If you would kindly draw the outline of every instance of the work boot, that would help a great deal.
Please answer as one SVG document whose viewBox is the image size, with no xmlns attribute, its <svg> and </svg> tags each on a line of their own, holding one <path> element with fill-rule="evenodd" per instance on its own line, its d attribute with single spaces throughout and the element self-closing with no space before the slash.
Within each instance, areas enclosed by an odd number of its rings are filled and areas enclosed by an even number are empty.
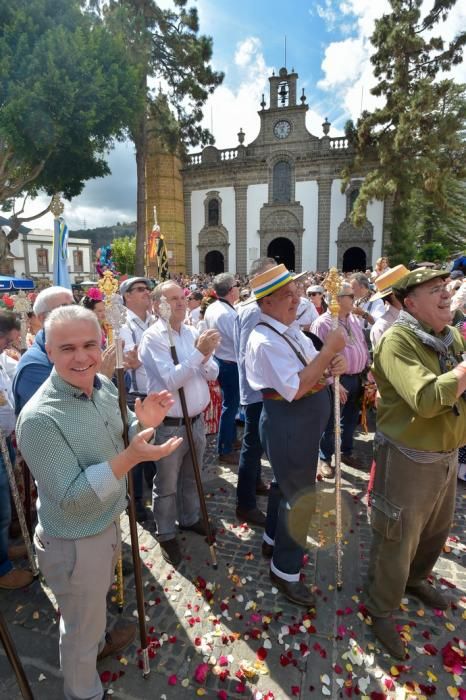
<svg viewBox="0 0 466 700">
<path fill-rule="evenodd" d="M 261 546 L 262 554 L 264 558 L 271 559 L 273 555 L 274 547 L 274 546 L 264 541 L 263 541 Z"/>
<path fill-rule="evenodd" d="M 137 626 L 134 624 L 129 624 L 113 629 L 111 632 L 107 632 L 105 636 L 105 645 L 97 657 L 97 662 L 109 656 L 117 653 L 125 648 L 133 642 L 136 636 Z"/>
<path fill-rule="evenodd" d="M 236 510 L 236 514 L 237 518 L 243 522 L 264 527 L 266 522 L 266 518 L 265 514 L 256 507 L 252 509 L 247 510 L 237 507 Z"/>
<path fill-rule="evenodd" d="M 389 652 L 393 657 L 399 660 L 404 660 L 406 656 L 406 650 L 404 644 L 395 628 L 393 621 L 389 618 L 378 617 L 371 615 L 373 623 L 372 628 L 375 636 Z"/>
<path fill-rule="evenodd" d="M 182 559 L 182 554 L 178 542 L 176 538 L 172 538 L 172 539 L 160 542 L 159 543 L 161 551 L 162 556 L 166 562 L 170 564 L 176 568 L 180 563 Z"/>
<path fill-rule="evenodd" d="M 230 453 L 220 454 L 218 455 L 218 459 L 221 464 L 225 464 L 232 465 L 234 466 L 239 464 L 239 453 L 235 452 L 228 452 Z"/>
<path fill-rule="evenodd" d="M 203 520 L 199 520 L 193 524 L 189 526 L 179 524 L 179 526 L 181 531 L 191 531 L 202 536 L 207 536 L 207 529 L 205 524 Z M 216 533 L 216 529 L 211 522 L 210 527 L 212 536 L 214 537 Z"/>
<path fill-rule="evenodd" d="M 268 496 L 269 494 L 269 487 L 266 483 L 261 480 L 261 481 L 257 482 L 255 491 L 256 495 L 261 496 Z"/>
<path fill-rule="evenodd" d="M 2 589 L 11 590 L 23 588 L 29 585 L 33 581 L 34 577 L 31 571 L 22 569 L 17 569 L 13 568 L 6 574 L 0 577 L 0 588 Z"/>
<path fill-rule="evenodd" d="M 276 575 L 273 571 L 270 571 L 270 578 L 272 582 L 289 601 L 307 608 L 315 607 L 315 598 L 308 587 L 301 581 L 291 582 L 285 580 Z"/>
<path fill-rule="evenodd" d="M 341 457 L 341 461 L 346 465 L 352 468 L 357 469 L 361 469 L 361 466 L 359 460 L 357 460 L 354 456 L 350 455 L 346 455 L 342 454 Z"/>
<path fill-rule="evenodd" d="M 418 598 L 426 605 L 431 608 L 442 610 L 446 610 L 448 608 L 449 604 L 448 600 L 430 584 L 426 580 L 414 586 L 406 586 L 406 593 L 414 596 Z"/>
</svg>

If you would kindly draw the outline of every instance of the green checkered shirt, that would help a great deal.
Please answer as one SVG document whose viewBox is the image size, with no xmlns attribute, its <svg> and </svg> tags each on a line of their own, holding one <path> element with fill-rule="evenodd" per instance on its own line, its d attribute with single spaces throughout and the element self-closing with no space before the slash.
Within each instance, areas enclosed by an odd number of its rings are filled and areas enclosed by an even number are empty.
<svg viewBox="0 0 466 700">
<path fill-rule="evenodd" d="M 19 417 L 16 431 L 19 447 L 37 483 L 38 491 L 37 509 L 39 521 L 45 533 L 53 537 L 73 539 L 95 535 L 103 531 L 122 513 L 126 506 L 126 477 L 118 480 L 107 462 L 124 449 L 122 436 L 123 426 L 119 408 L 117 391 L 111 381 L 100 375 L 96 378 L 92 395 L 90 399 L 78 389 L 64 381 L 53 368 L 51 375 L 24 407 Z M 131 437 L 137 430 L 138 424 L 134 414 L 127 411 Z"/>
</svg>

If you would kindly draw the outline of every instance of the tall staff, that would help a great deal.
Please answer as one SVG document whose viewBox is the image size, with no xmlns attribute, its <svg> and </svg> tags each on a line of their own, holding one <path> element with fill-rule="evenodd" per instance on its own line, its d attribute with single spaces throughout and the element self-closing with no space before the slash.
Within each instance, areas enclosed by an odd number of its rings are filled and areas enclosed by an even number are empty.
<svg viewBox="0 0 466 700">
<path fill-rule="evenodd" d="M 4 649 L 8 659 L 16 676 L 17 681 L 22 697 L 26 700 L 35 700 L 23 667 L 12 638 L 9 632 L 7 625 L 1 612 L 0 613 L 0 641 Z"/>
<path fill-rule="evenodd" d="M 19 316 L 20 320 L 20 351 L 22 355 L 27 351 L 27 315 L 32 309 L 32 305 L 25 292 L 22 290 L 16 295 L 13 307 L 13 312 Z M 25 461 L 22 459 L 22 469 L 24 489 L 24 500 L 25 522 L 27 527 L 28 539 L 29 541 L 32 535 L 32 518 L 31 511 L 32 507 L 31 488 L 31 477 L 29 469 Z M 24 520 L 19 513 L 17 504 L 15 498 L 15 504 L 21 526 Z M 24 533 L 22 529 L 23 538 Z"/>
<path fill-rule="evenodd" d="M 218 569 L 215 545 L 215 540 L 210 523 L 205 498 L 197 455 L 194 442 L 190 417 L 188 411 L 184 389 L 181 386 L 178 390 L 189 446 L 199 499 L 202 516 L 206 528 L 207 536 L 207 541 L 209 546 L 213 568 Z M 160 316 L 165 322 L 167 330 L 171 354 L 174 364 L 178 366 L 179 362 L 170 323 L 171 307 L 163 296 L 159 306 L 159 312 Z"/>
<path fill-rule="evenodd" d="M 120 332 L 126 316 L 126 310 L 121 301 L 121 297 L 116 293 L 118 284 L 111 271 L 106 271 L 102 279 L 99 283 L 99 287 L 105 296 L 106 312 L 106 318 L 113 332 L 116 354 L 116 373 L 118 389 L 120 411 L 123 424 L 123 438 L 125 449 L 129 444 L 126 392 L 124 376 L 123 348 Z M 127 478 L 129 499 L 128 510 L 136 594 L 139 627 L 143 665 L 143 676 L 148 676 L 150 672 L 148 645 L 145 622 L 144 598 L 139 550 L 139 545 L 135 512 L 133 479 L 132 472 L 128 471 Z"/>
<path fill-rule="evenodd" d="M 343 585 L 342 546 L 342 511 L 341 488 L 341 439 L 340 416 L 340 381 L 339 376 L 334 376 L 334 418 L 335 426 L 334 430 L 335 434 L 335 490 L 336 512 L 336 532 L 335 536 L 336 552 L 336 582 L 337 590 L 341 590 Z M 338 294 L 341 289 L 342 284 L 338 272 L 336 268 L 331 268 L 324 282 L 324 286 L 330 296 L 329 309 L 332 319 L 332 328 L 337 330 L 338 326 L 339 311 Z"/>
</svg>

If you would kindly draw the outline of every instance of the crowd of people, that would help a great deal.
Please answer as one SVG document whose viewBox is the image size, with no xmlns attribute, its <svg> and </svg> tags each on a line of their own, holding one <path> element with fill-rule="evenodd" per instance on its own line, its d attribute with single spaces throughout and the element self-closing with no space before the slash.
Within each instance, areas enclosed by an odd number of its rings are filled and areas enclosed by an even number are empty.
<svg viewBox="0 0 466 700">
<path fill-rule="evenodd" d="M 136 516 L 140 523 L 152 518 L 162 558 L 176 568 L 184 557 L 178 531 L 189 530 L 203 537 L 209 534 L 201 513 L 193 462 L 203 465 L 207 434 L 215 434 L 219 463 L 237 470 L 236 517 L 263 531 L 262 555 L 269 562 L 271 583 L 290 601 L 306 608 L 317 604 L 311 590 L 302 581 L 301 570 L 313 508 L 316 479 L 335 479 L 334 377 L 339 376 L 341 462 L 361 470 L 353 445 L 365 393 L 375 398 L 376 427 L 369 505 L 373 538 L 365 596 L 375 635 L 395 659 L 404 659 L 405 647 L 390 617 L 407 591 L 436 609 L 446 609 L 448 601 L 429 579 L 446 539 L 453 518 L 457 477 L 466 478 L 466 282 L 461 271 L 391 266 L 386 258 L 379 260 L 373 273 L 340 274 L 337 315 L 331 315 L 324 273 L 293 273 L 269 257 L 253 262 L 247 278 L 232 274 L 177 276 L 154 286 L 144 277 L 127 278 L 118 289 L 127 312 L 121 334 L 123 340 L 129 445 L 123 442 L 123 422 L 114 378 L 116 353 L 101 291 L 92 287 L 77 303 L 70 290 L 53 286 L 37 294 L 29 320 L 28 350 L 18 354 L 21 325 L 12 312 L 0 311 L 0 426 L 10 450 L 27 463 L 37 488 L 37 521 L 33 540 L 40 568 L 60 607 L 60 661 L 64 678 L 64 696 L 69 700 L 105 698 L 95 662 L 122 649 L 135 638 L 135 626 L 128 625 L 106 632 L 106 595 L 112 581 L 120 544 L 119 520 L 127 505 L 126 474 L 133 472 Z M 12 563 L 26 552 L 21 546 L 9 547 L 10 488 L 3 457 L 0 461 L 0 588 L 13 589 L 31 585 L 33 573 Z M 272 484 L 264 483 L 261 464 L 264 454 L 272 467 Z M 144 482 L 152 487 L 152 506 L 149 511 L 144 498 Z M 257 495 L 268 496 L 266 513 L 258 507 Z M 238 418 L 245 424 L 240 440 Z"/>
</svg>

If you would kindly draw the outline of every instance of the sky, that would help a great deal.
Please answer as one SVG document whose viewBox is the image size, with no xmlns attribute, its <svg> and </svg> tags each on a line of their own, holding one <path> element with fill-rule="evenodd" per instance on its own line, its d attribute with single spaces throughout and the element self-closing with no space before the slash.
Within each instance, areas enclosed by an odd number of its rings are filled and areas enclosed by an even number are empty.
<svg viewBox="0 0 466 700">
<path fill-rule="evenodd" d="M 326 117 L 331 123 L 330 137 L 341 135 L 347 118 L 357 119 L 362 109 L 372 110 L 377 103 L 369 91 L 375 83 L 370 62 L 372 47 L 370 41 L 375 19 L 389 11 L 388 0 L 234 0 L 192 0 L 188 4 L 198 7 L 200 32 L 213 38 L 213 67 L 226 73 L 223 83 L 208 100 L 204 110 L 204 125 L 213 131 L 216 147 L 221 148 L 235 147 L 238 143 L 237 134 L 241 126 L 246 135 L 245 145 L 254 140 L 258 133 L 260 101 L 263 92 L 268 106 L 268 77 L 285 65 L 290 71 L 293 67 L 299 76 L 298 95 L 304 87 L 308 106 L 307 129 L 318 137 L 322 135 L 322 123 Z M 112 175 L 88 182 L 81 195 L 66 203 L 64 215 L 71 230 L 134 221 L 136 217 L 136 170 L 133 144 L 129 142 L 118 143 L 107 157 Z M 466 27 L 466 1 L 459 0 L 439 30 L 446 42 Z M 455 67 L 450 75 L 458 82 L 466 82 L 466 62 Z M 27 225 L 32 227 L 53 228 L 53 219 L 51 213 Z M 44 208 L 47 199 L 39 197 L 27 207 L 25 214 L 30 215 Z M 424 0 L 424 8 L 430 8 L 434 0 Z M 170 0 L 160 0 L 159 5 L 168 6 Z"/>
</svg>

